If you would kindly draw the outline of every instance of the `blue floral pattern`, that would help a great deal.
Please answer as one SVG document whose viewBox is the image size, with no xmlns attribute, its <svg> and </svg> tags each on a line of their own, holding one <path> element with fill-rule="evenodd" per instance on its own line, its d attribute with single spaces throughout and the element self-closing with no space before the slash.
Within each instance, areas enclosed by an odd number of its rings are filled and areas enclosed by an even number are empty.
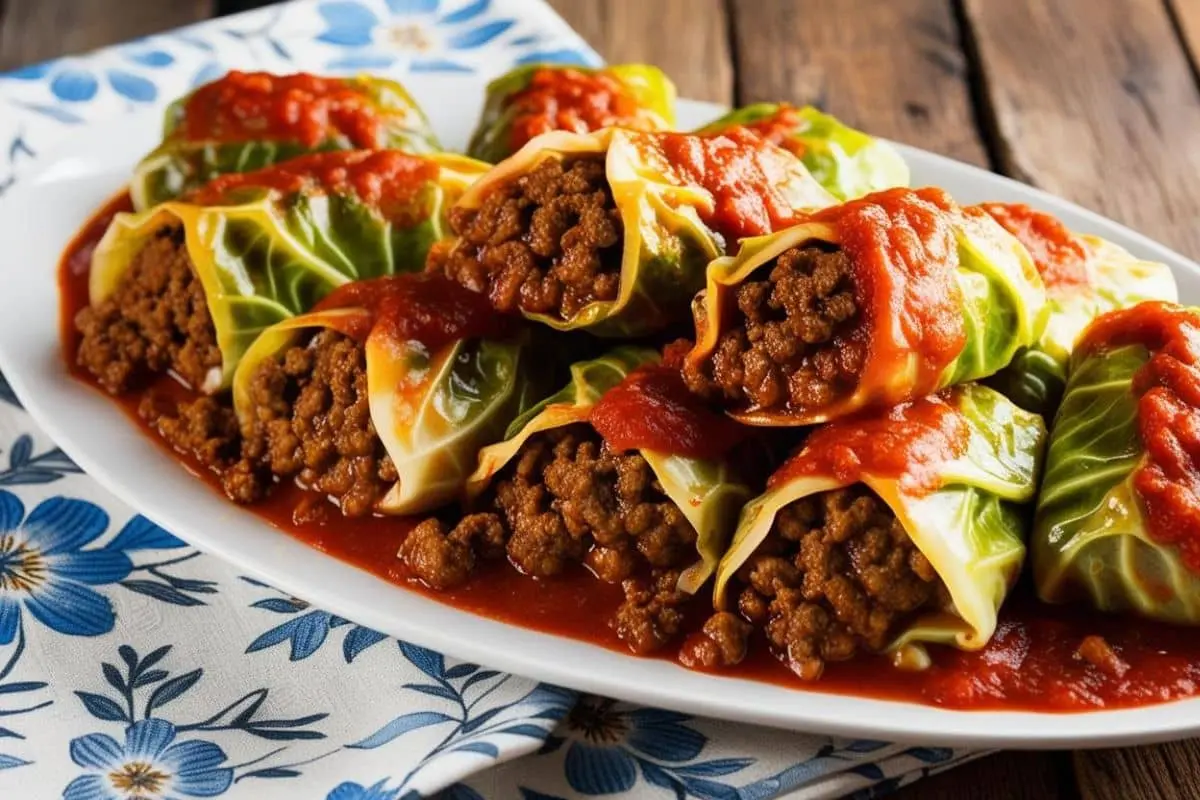
<svg viewBox="0 0 1200 800">
<path fill-rule="evenodd" d="M 973 755 L 956 751 L 772 732 L 591 697 L 467 663 L 389 637 L 290 596 L 199 552 L 107 495 L 38 430 L 0 374 L 0 797 L 59 796 L 72 800 L 185 800 L 198 797 L 399 800 L 430 796 L 456 800 L 508 797 L 536 800 L 622 795 L 670 798 L 874 797 Z M 232 68 L 385 70 L 400 77 L 425 72 L 499 72 L 516 64 L 543 61 L 598 64 L 600 59 L 562 21 L 536 0 L 299 0 L 85 55 L 28 67 L 0 76 L 0 194 L 19 184 L 22 173 L 79 125 L 163 102 Z"/>
</svg>

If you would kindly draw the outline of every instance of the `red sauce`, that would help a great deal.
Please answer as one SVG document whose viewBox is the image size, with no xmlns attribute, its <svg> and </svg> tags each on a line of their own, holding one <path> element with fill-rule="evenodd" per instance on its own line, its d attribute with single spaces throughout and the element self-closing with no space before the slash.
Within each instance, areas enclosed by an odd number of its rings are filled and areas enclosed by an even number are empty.
<svg viewBox="0 0 1200 800">
<path fill-rule="evenodd" d="M 214 205 L 229 201 L 230 196 L 243 189 L 270 189 L 287 195 L 299 193 L 351 193 L 367 206 L 378 207 L 387 217 L 399 213 L 411 212 L 413 204 L 430 183 L 438 179 L 440 169 L 437 163 L 429 159 L 392 150 L 375 151 L 341 151 L 314 153 L 251 172 L 226 174 L 218 177 L 191 193 L 185 200 L 203 205 Z"/>
<path fill-rule="evenodd" d="M 589 421 L 602 438 L 616 450 L 644 449 L 699 459 L 719 458 L 744 439 L 740 427 L 727 417 L 709 408 L 686 388 L 679 371 L 664 365 L 642 366 L 633 371 L 618 385 L 607 391 L 591 411 Z"/>
<path fill-rule="evenodd" d="M 362 341 L 372 333 L 396 341 L 419 341 L 431 352 L 458 339 L 505 338 L 513 334 L 517 326 L 516 319 L 498 314 L 484 295 L 471 291 L 437 272 L 397 275 L 348 283 L 336 289 L 318 303 L 314 310 L 319 311 L 338 308 L 365 308 L 370 315 L 354 318 L 352 325 L 340 330 L 347 335 Z"/>
<path fill-rule="evenodd" d="M 1145 302 L 1131 308 L 1111 312 L 1096 319 L 1081 336 L 1080 347 L 1088 353 L 1135 343 L 1144 345 L 1152 356 L 1134 377 L 1132 389 L 1138 395 L 1138 431 L 1147 459 L 1133 476 L 1134 486 L 1141 500 L 1149 534 L 1158 543 L 1176 547 L 1189 570 L 1200 575 L 1200 313 L 1162 302 Z"/>
<path fill-rule="evenodd" d="M 60 330 L 63 346 L 63 355 L 73 370 L 75 362 L 74 355 L 78 349 L 81 337 L 74 325 L 74 317 L 77 312 L 90 304 L 89 279 L 93 252 L 117 213 L 133 212 L 132 199 L 127 190 L 122 190 L 97 210 L 66 247 L 59 268 L 58 279 L 61 297 Z"/>
<path fill-rule="evenodd" d="M 514 112 L 510 130 L 509 145 L 513 152 L 538 135 L 557 130 L 585 133 L 616 125 L 634 129 L 650 130 L 655 127 L 653 121 L 641 112 L 636 100 L 624 85 L 612 75 L 602 71 L 593 73 L 569 68 L 541 68 L 534 72 L 527 87 L 509 97 L 505 105 Z"/>
<path fill-rule="evenodd" d="M 981 204 L 981 208 L 1017 238 L 1029 251 L 1048 290 L 1089 285 L 1087 263 L 1089 252 L 1083 241 L 1072 233 L 1055 216 L 1034 210 L 1026 204 L 994 203 Z"/>
<path fill-rule="evenodd" d="M 958 209 L 945 192 L 935 188 L 894 188 L 816 212 L 811 219 L 836 224 L 843 249 L 853 260 L 856 280 L 856 300 L 866 323 L 853 333 L 868 354 L 859 382 L 866 387 L 895 387 L 894 392 L 872 398 L 876 404 L 884 405 L 934 392 L 945 368 L 958 356 L 967 342 L 961 295 L 955 276 L 958 265 L 957 242 L 952 226 Z M 907 361 L 914 352 L 919 358 L 917 374 L 909 386 L 897 385 L 893 375 L 899 370 L 907 370 Z"/>
<path fill-rule="evenodd" d="M 1200 639 L 1192 629 L 1037 603 L 1029 586 L 1019 585 L 1001 612 L 998 632 L 984 649 L 973 654 L 931 645 L 932 667 L 920 673 L 893 670 L 885 657 L 870 656 L 828 665 L 820 681 L 804 684 L 772 655 L 763 638 L 752 640 L 748 658 L 729 675 L 777 684 L 796 690 L 874 697 L 964 709 L 1067 711 L 1139 706 L 1200 695 Z M 622 598 L 621 587 L 602 583 L 581 569 L 552 580 L 533 580 L 501 561 L 484 563 L 469 586 L 439 594 L 411 579 L 395 555 L 416 520 L 405 518 L 344 519 L 330 504 L 323 522 L 310 509 L 328 504 L 291 484 L 283 484 L 269 499 L 247 511 L 315 548 L 374 575 L 448 605 L 503 622 L 587 642 L 616 651 L 626 648 L 607 623 Z M 59 267 L 65 354 L 75 376 L 88 383 L 89 377 L 72 365 L 76 341 L 69 322 L 88 301 L 86 284 L 90 254 L 114 212 L 132 207 L 123 194 L 104 207 L 67 248 Z M 1101 636 L 1126 668 L 1120 674 L 1091 664 L 1077 654 L 1086 637 Z M 701 595 L 685 611 L 685 630 L 696 631 L 711 610 Z M 191 394 L 166 376 L 148 390 L 181 400 Z M 143 425 L 137 413 L 140 394 L 115 399 L 135 424 Z M 219 492 L 215 476 L 179 455 L 180 463 Z M 659 657 L 673 661 L 678 653 L 668 647 Z M 311 512 L 297 517 L 295 509 L 306 505 Z"/>
<path fill-rule="evenodd" d="M 246 73 L 234 70 L 222 78 L 198 88 L 185 102 L 177 135 L 189 141 L 233 142 L 268 139 L 295 142 L 307 148 L 313 148 L 327 142 L 335 142 L 341 147 L 375 149 L 385 145 L 382 117 L 375 101 L 351 80 L 325 78 L 303 73 L 279 76 L 263 72 Z"/>
<path fill-rule="evenodd" d="M 726 238 L 728 247 L 734 247 L 737 239 L 766 233 L 786 227 L 796 221 L 796 211 L 777 190 L 776 185 L 783 179 L 786 166 L 782 154 L 753 133 L 742 128 L 735 128 L 719 135 L 705 136 L 676 133 L 645 134 L 642 140 L 642 153 L 658 171 L 682 185 L 691 184 L 700 186 L 712 194 L 713 208 L 699 210 L 703 221 Z"/>
<path fill-rule="evenodd" d="M 797 109 L 789 104 L 780 104 L 772 114 L 741 126 L 772 144 L 788 150 L 798 157 L 804 156 L 805 147 L 796 135 L 803 125 L 803 121 Z"/>
<path fill-rule="evenodd" d="M 768 488 L 774 487 L 801 476 L 831 475 L 843 482 L 858 482 L 867 474 L 883 477 L 898 477 L 906 490 L 916 492 L 938 489 L 935 473 L 939 466 L 962 455 L 969 444 L 970 431 L 961 414 L 947 402 L 957 391 L 952 389 L 893 408 L 885 413 L 844 418 L 817 428 L 806 440 L 804 447 L 775 472 L 768 481 Z"/>
</svg>

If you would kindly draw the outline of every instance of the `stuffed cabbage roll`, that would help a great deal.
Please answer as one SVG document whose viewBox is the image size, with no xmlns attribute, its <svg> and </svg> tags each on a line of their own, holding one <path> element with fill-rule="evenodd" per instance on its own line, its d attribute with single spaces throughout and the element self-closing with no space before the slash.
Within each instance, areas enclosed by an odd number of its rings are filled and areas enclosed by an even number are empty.
<svg viewBox="0 0 1200 800">
<path fill-rule="evenodd" d="M 942 190 L 896 188 L 808 214 L 799 224 L 770 235 L 745 240 L 736 257 L 716 259 L 708 266 L 706 290 L 693 301 L 697 344 L 685 360 L 684 377 L 692 390 L 725 406 L 735 418 L 747 424 L 801 426 L 834 419 L 864 408 L 885 407 L 926 395 L 940 388 L 989 376 L 1006 366 L 1020 348 L 1036 343 L 1045 322 L 1045 289 L 1026 248 L 981 210 L 958 207 Z"/>
<path fill-rule="evenodd" d="M 467 581 L 479 560 L 507 558 L 517 569 L 535 578 L 549 578 L 584 565 L 601 581 L 620 585 L 625 598 L 610 624 L 635 653 L 648 653 L 677 637 L 682 621 L 680 606 L 709 578 L 730 535 L 738 510 L 752 494 L 731 469 L 728 456 L 740 441 L 736 424 L 700 406 L 680 383 L 677 370 L 662 367 L 654 350 L 619 346 L 603 357 L 573 365 L 571 383 L 512 422 L 504 441 L 483 449 L 467 487 L 473 513 L 447 520 L 427 519 L 409 535 L 398 554 L 412 574 L 434 588 L 449 589 Z"/>
<path fill-rule="evenodd" d="M 358 279 L 422 270 L 429 247 L 446 233 L 445 211 L 485 167 L 478 161 L 451 155 L 415 156 L 393 151 L 349 151 L 313 154 L 255 172 L 226 175 L 183 198 L 140 213 L 118 213 L 94 252 L 89 279 L 90 305 L 74 321 L 82 337 L 77 359 L 109 392 L 120 393 L 168 370 L 189 386 L 209 393 L 226 387 L 242 354 L 264 328 L 308 309 L 336 287 Z"/>
<path fill-rule="evenodd" d="M 861 652 L 893 652 L 896 666 L 919 669 L 929 662 L 923 642 L 945 643 L 962 649 L 982 649 L 996 628 L 998 610 L 1018 576 L 1025 551 L 1025 516 L 1018 506 L 1033 500 L 1045 430 L 1041 417 L 1021 410 L 994 390 L 967 383 L 880 413 L 837 421 L 815 430 L 800 450 L 769 479 L 766 492 L 750 502 L 742 512 L 732 544 L 716 571 L 715 603 L 718 611 L 684 647 L 683 660 L 694 667 L 716 668 L 738 663 L 745 655 L 748 638 L 756 630 L 764 633 L 774 653 L 804 680 L 818 679 L 827 663 L 849 659 Z"/>
<path fill-rule="evenodd" d="M 879 190 L 909 185 L 909 169 L 899 153 L 887 142 L 846 126 L 834 117 L 809 106 L 797 108 L 788 104 L 758 103 L 735 110 L 695 131 L 702 135 L 724 133 L 735 127 L 742 127 L 750 130 L 772 143 L 788 149 L 800 158 L 819 183 L 841 201 L 850 200 Z"/>
<path fill-rule="evenodd" d="M 468 191 L 450 216 L 457 240 L 434 260 L 450 277 L 473 290 L 486 293 L 495 307 L 560 329 L 583 329 L 600 336 L 633 336 L 655 331 L 686 317 L 689 300 L 703 285 L 705 264 L 734 247 L 740 237 L 764 233 L 787 225 L 801 209 L 826 206 L 834 200 L 792 155 L 744 131 L 709 138 L 673 133 L 646 133 L 609 128 L 590 134 L 555 132 L 541 135 L 491 171 Z"/>
<path fill-rule="evenodd" d="M 675 125 L 675 86 L 659 69 L 649 65 L 631 64 L 592 69 L 576 66 L 528 65 L 517 68 L 491 82 L 488 86 L 482 116 L 471 139 L 467 154 L 495 164 L 515 153 L 536 136 L 556 130 L 586 133 L 613 126 L 645 131 L 672 130 Z"/>
<path fill-rule="evenodd" d="M 1104 312 L 1150 300 L 1176 301 L 1177 295 L 1174 279 L 1166 264 L 1137 259 L 1121 247 L 1098 237 L 1071 233 L 1057 218 L 1021 204 L 988 203 L 980 206 L 1021 241 L 1030 252 L 1046 286 L 1050 313 L 1046 328 L 1036 344 L 1018 353 L 1012 364 L 997 375 L 990 383 L 1026 409 L 1051 417 L 1062 395 L 1070 353 L 1078 336 L 1090 321 Z"/>
<path fill-rule="evenodd" d="M 233 384 L 234 407 L 242 438 L 239 464 L 225 466 L 224 473 L 255 473 L 261 486 L 287 479 L 334 500 L 345 515 L 421 513 L 457 498 L 475 466 L 478 448 L 501 438 L 508 423 L 532 402 L 521 326 L 494 313 L 480 297 L 434 274 L 390 276 L 346 285 L 327 297 L 314 311 L 276 323 L 256 340 L 238 367 Z"/>
<path fill-rule="evenodd" d="M 1200 624 L 1200 404 L 1200 310 L 1147 301 L 1131 308 L 1106 313 L 1086 328 L 1075 347 L 1065 393 L 1052 430 L 1032 543 L 1034 576 L 1040 598 L 1048 602 L 1085 601 L 1104 611 L 1125 611 L 1174 623 Z"/>
<path fill-rule="evenodd" d="M 248 73 L 233 71 L 174 102 L 166 112 L 162 142 L 137 165 L 130 189 L 135 209 L 140 211 L 179 196 L 222 174 L 253 171 L 312 152 L 363 149 L 397 149 L 412 153 L 430 153 L 441 149 L 422 111 L 401 84 L 377 77 L 327 78 L 302 73 L 281 76 L 263 72 Z"/>
</svg>

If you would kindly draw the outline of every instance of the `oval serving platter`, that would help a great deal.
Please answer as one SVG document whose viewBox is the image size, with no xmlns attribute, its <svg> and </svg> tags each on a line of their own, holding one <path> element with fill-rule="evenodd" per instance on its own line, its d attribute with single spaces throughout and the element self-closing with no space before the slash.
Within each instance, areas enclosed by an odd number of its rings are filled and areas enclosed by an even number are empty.
<svg viewBox="0 0 1200 800">
<path fill-rule="evenodd" d="M 100 393 L 68 376 L 61 353 L 57 264 L 61 251 L 90 214 L 125 183 L 136 160 L 154 145 L 160 114 L 152 111 L 93 125 L 41 159 L 41 168 L 25 176 L 0 202 L 0 366 L 20 399 L 46 432 L 87 472 L 126 503 L 193 544 L 282 589 L 356 622 L 455 656 L 576 689 L 698 714 L 810 732 L 970 747 L 1097 747 L 1151 742 L 1200 734 L 1200 698 L 1134 709 L 1070 714 L 950 710 L 908 703 L 828 694 L 693 672 L 669 662 L 636 658 L 589 644 L 520 628 L 454 609 L 373 576 L 314 550 L 224 499 L 188 473 Z M 1183 303 L 1200 303 L 1200 266 L 1137 233 L 1068 202 L 989 172 L 901 145 L 916 185 L 940 185 L 965 204 L 989 200 L 1024 202 L 1058 215 L 1071 229 L 1104 236 L 1142 257 L 1166 262 L 1175 271 Z M 463 148 L 481 104 L 485 81 L 479 76 L 416 76 L 404 78 L 448 147 Z M 719 107 L 682 101 L 679 123 L 685 130 L 719 115 Z"/>
</svg>

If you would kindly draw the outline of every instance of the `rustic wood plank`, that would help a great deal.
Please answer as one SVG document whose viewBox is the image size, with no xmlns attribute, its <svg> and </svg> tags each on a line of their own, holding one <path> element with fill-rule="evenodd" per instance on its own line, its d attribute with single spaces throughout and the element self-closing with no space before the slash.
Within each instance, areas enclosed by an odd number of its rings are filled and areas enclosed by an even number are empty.
<svg viewBox="0 0 1200 800">
<path fill-rule="evenodd" d="M 591 0 L 549 0 L 550 4 L 610 63 L 645 62 L 660 66 L 676 83 L 681 97 L 727 104 L 733 103 L 733 73 L 727 20 L 723 0 L 608 0 L 602 3 Z"/>
<path fill-rule="evenodd" d="M 1070 774 L 1070 754 L 1063 752 L 1032 752 L 1008 751 L 985 757 L 940 774 L 919 780 L 891 796 L 896 800 L 958 800 L 969 797 L 973 800 L 1061 800 L 1077 796 Z M 1137 800 L 1131 796 L 1125 800 Z"/>
<path fill-rule="evenodd" d="M 192 23 L 210 17 L 214 7 L 211 0 L 62 0 L 6 0 L 0 3 L 0 71 L 64 55 L 88 50 Z"/>
<path fill-rule="evenodd" d="M 1200 191 L 1193 177 L 1200 172 L 1200 97 L 1189 65 L 1162 0 L 1013 0 L 1004 3 L 965 0 L 964 14 L 972 29 L 982 63 L 983 88 L 1000 136 L 999 165 L 1007 173 L 1107 214 L 1194 256 L 1200 255 L 1200 231 L 1194 223 L 1200 213 Z"/>
<path fill-rule="evenodd" d="M 1183 43 L 1189 52 L 1191 65 L 1195 76 L 1200 82 L 1200 4 L 1192 0 L 1165 0 L 1168 10 L 1172 16 L 1172 20 Z"/>
<path fill-rule="evenodd" d="M 987 153 L 975 123 L 968 82 L 968 63 L 949 0 L 837 0 L 732 0 L 738 98 L 741 103 L 770 100 L 812 103 L 870 132 L 976 164 L 987 165 Z"/>
<path fill-rule="evenodd" d="M 1137 800 L 1153 798 L 1157 800 L 1189 800 L 1200 796 L 1200 749 L 1193 740 L 1150 747 L 1075 752 L 1074 759 L 1082 797 L 1086 800 Z"/>
</svg>

